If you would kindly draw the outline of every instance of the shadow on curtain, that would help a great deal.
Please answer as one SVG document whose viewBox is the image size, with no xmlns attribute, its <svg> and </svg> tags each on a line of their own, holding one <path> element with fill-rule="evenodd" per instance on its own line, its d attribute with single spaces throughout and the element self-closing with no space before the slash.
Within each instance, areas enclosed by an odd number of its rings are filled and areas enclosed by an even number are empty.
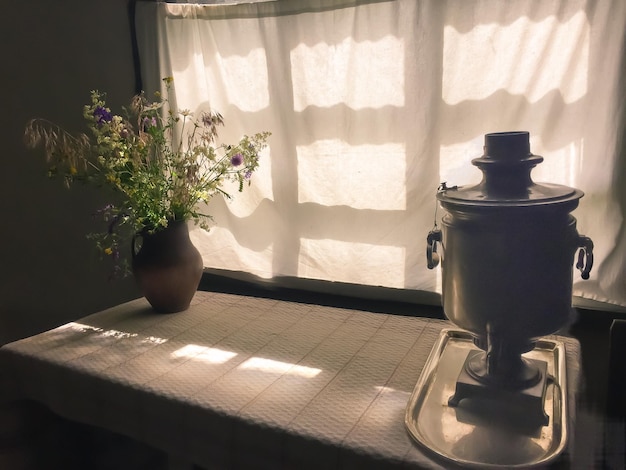
<svg viewBox="0 0 626 470">
<path fill-rule="evenodd" d="M 224 114 L 226 122 L 224 141 L 266 129 L 274 134 L 251 188 L 230 202 L 215 198 L 208 209 L 217 223 L 208 233 L 198 229 L 192 234 L 208 268 L 249 273 L 262 279 L 305 278 L 429 293 L 440 292 L 438 272 L 426 270 L 425 237 L 435 221 L 435 190 L 441 181 L 461 185 L 477 183 L 481 175 L 470 160 L 481 155 L 484 133 L 523 129 L 531 132 L 531 150 L 546 159 L 533 173 L 533 179 L 578 187 L 587 193 L 575 213 L 580 231 L 594 240 L 597 263 L 590 282 L 575 282 L 575 295 L 626 309 L 624 195 L 615 188 L 624 187 L 624 152 L 620 148 L 623 131 L 623 56 L 626 7 L 621 1 L 524 1 L 348 0 L 285 1 L 238 5 L 138 4 L 138 35 L 145 89 L 159 90 L 161 76 L 174 76 L 174 104 L 197 112 L 210 107 Z"/>
</svg>

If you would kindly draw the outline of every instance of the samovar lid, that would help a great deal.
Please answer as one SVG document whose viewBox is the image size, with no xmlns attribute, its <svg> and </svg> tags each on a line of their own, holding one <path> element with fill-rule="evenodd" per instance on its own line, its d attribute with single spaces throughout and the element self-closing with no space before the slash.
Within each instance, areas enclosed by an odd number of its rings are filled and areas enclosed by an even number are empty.
<svg viewBox="0 0 626 470">
<path fill-rule="evenodd" d="M 532 169 L 543 161 L 543 157 L 532 154 L 530 150 L 529 133 L 524 131 L 485 134 L 484 156 L 472 160 L 472 164 L 478 167 L 483 173 L 483 179 L 478 185 L 458 187 L 441 187 L 436 198 L 447 208 L 458 208 L 501 207 L 521 207 L 555 205 L 562 205 L 569 211 L 574 209 L 583 195 L 582 191 L 562 185 L 547 183 L 534 183 L 530 175 Z"/>
</svg>

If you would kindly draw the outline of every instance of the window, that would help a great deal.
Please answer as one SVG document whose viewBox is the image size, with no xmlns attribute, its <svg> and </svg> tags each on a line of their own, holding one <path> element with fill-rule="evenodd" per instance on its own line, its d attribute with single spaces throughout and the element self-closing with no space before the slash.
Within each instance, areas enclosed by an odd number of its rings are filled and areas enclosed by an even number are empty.
<svg viewBox="0 0 626 470">
<path fill-rule="evenodd" d="M 575 283 L 575 295 L 626 307 L 626 288 L 623 284 L 624 263 L 623 218 L 624 209 L 616 195 L 616 174 L 625 157 L 618 152 L 624 86 L 620 86 L 619 68 L 624 41 L 625 5 L 621 1 L 591 2 L 585 0 L 536 2 L 532 1 L 325 0 L 309 1 L 281 1 L 232 5 L 145 4 L 139 11 L 139 36 L 146 89 L 157 89 L 159 77 L 173 75 L 177 106 L 198 110 L 209 106 L 226 116 L 225 138 L 263 130 L 274 132 L 251 191 L 239 195 L 233 203 L 215 199 L 209 209 L 218 222 L 210 232 L 196 230 L 193 235 L 208 268 L 247 272 L 264 279 L 306 278 L 428 292 L 440 290 L 436 271 L 426 270 L 425 238 L 434 221 L 436 188 L 441 181 L 462 185 L 476 183 L 481 176 L 470 160 L 482 154 L 483 135 L 493 131 L 530 130 L 532 151 L 546 159 L 533 173 L 533 179 L 582 188 L 586 195 L 575 213 L 580 231 L 595 240 L 596 265 L 590 281 Z"/>
</svg>

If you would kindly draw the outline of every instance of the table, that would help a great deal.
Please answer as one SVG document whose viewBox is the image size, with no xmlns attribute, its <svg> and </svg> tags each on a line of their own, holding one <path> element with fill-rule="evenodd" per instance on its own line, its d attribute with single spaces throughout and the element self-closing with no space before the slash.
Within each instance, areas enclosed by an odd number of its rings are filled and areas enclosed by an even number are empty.
<svg viewBox="0 0 626 470">
<path fill-rule="evenodd" d="M 197 292 L 189 310 L 175 314 L 155 314 L 144 299 L 138 299 L 89 316 L 44 333 L 0 347 L 4 400 L 27 398 L 41 403 L 65 418 L 111 430 L 163 450 L 175 457 L 205 468 L 449 468 L 446 464 L 435 460 L 410 439 L 404 427 L 405 408 L 429 353 L 442 328 L 452 326 L 448 321 L 369 312 L 211 292 Z M 557 337 L 566 344 L 571 417 L 574 421 L 579 374 L 580 350 L 576 339 Z"/>
</svg>

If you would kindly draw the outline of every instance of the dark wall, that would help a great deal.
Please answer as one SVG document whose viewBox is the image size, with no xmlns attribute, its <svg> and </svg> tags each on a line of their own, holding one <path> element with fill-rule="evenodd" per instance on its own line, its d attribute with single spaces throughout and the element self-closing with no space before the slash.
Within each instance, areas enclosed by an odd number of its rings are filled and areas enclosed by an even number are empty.
<svg viewBox="0 0 626 470">
<path fill-rule="evenodd" d="M 0 344 L 44 330 L 138 296 L 132 277 L 112 282 L 108 281 L 109 267 L 101 262 L 92 243 L 85 236 L 101 227 L 90 215 L 111 197 L 88 187 L 64 188 L 61 182 L 47 179 L 45 163 L 41 152 L 26 149 L 22 140 L 24 125 L 30 117 L 46 117 L 73 131 L 82 131 L 82 106 L 88 102 L 90 89 L 107 90 L 109 103 L 116 109 L 128 102 L 135 90 L 135 77 L 128 6 L 129 0 L 66 0 L 59 2 L 44 0 L 7 1 L 0 16 L 0 159 L 0 324 Z"/>
</svg>

